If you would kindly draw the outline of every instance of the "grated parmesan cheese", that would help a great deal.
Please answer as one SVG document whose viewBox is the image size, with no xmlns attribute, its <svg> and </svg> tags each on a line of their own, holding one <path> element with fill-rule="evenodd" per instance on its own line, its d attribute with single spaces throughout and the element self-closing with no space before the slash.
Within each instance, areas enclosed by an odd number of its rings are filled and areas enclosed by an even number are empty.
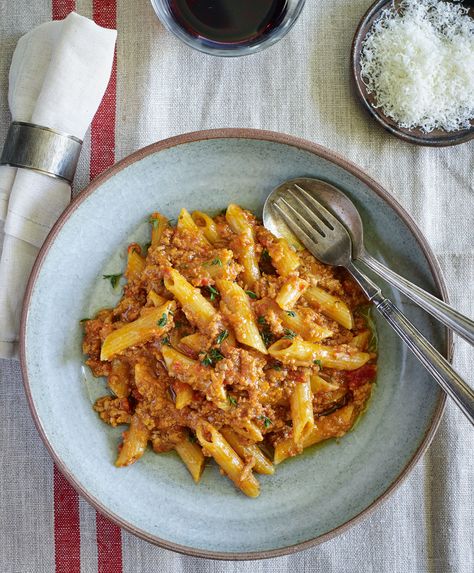
<svg viewBox="0 0 474 573">
<path fill-rule="evenodd" d="M 453 131 L 470 127 L 470 120 L 474 118 L 474 21 L 467 13 L 467 9 L 458 4 L 434 0 L 402 0 L 397 11 L 394 7 L 386 8 L 373 25 L 363 42 L 360 61 L 362 78 L 369 92 L 374 94 L 377 106 L 402 127 L 410 129 L 418 127 L 427 132 L 437 129 Z"/>
</svg>

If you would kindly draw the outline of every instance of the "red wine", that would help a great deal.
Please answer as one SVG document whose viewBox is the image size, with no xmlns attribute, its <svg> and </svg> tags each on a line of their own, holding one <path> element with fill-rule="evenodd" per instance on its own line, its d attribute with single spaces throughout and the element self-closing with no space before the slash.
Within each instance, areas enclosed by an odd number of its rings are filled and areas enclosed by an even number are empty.
<svg viewBox="0 0 474 573">
<path fill-rule="evenodd" d="M 216 43 L 240 43 L 255 39 L 266 34 L 279 25 L 284 17 L 286 10 L 287 0 L 168 0 L 170 8 L 175 19 L 181 26 L 194 36 L 200 37 Z"/>
</svg>

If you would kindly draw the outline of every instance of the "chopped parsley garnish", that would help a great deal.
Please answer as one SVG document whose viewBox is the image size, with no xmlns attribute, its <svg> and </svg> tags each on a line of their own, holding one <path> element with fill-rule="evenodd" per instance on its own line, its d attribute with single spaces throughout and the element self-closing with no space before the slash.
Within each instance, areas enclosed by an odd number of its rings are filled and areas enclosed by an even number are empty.
<svg viewBox="0 0 474 573">
<path fill-rule="evenodd" d="M 122 273 L 117 273 L 119 274 L 103 275 L 103 279 L 106 279 L 110 280 L 110 281 L 112 288 L 116 288 L 117 284 L 118 284 L 121 277 L 122 277 Z"/>
<path fill-rule="evenodd" d="M 237 407 L 238 404 L 237 399 L 229 394 L 228 393 L 227 398 L 229 402 L 232 406 Z"/>
<path fill-rule="evenodd" d="M 282 337 L 285 339 L 292 339 L 296 337 L 297 335 L 295 332 L 290 329 L 285 329 L 284 331 L 285 335 Z"/>
<path fill-rule="evenodd" d="M 216 339 L 216 343 L 219 345 L 227 338 L 229 334 L 227 330 L 224 330 L 220 332 Z"/>
<path fill-rule="evenodd" d="M 322 364 L 322 361 L 318 359 L 314 360 L 313 359 L 313 364 L 317 365 L 321 370 L 323 366 Z"/>
<path fill-rule="evenodd" d="M 202 364 L 206 366 L 211 366 L 215 363 L 223 359 L 224 357 L 219 350 L 215 348 L 211 348 L 205 355 L 203 359 L 201 361 Z"/>
<path fill-rule="evenodd" d="M 282 369 L 282 364 L 278 362 L 276 362 L 270 367 L 273 369 L 277 371 L 281 371 Z"/>
<path fill-rule="evenodd" d="M 297 314 L 293 311 L 286 311 L 286 314 L 291 317 L 295 317 L 296 315 Z"/>
<path fill-rule="evenodd" d="M 204 266 L 222 266 L 223 263 L 222 262 L 220 258 L 216 257 L 211 261 L 204 263 Z"/>
<path fill-rule="evenodd" d="M 266 347 L 270 346 L 273 343 L 274 339 L 273 334 L 267 329 L 266 329 L 261 332 L 261 336 Z"/>
<path fill-rule="evenodd" d="M 266 322 L 266 321 L 265 317 L 261 316 L 259 316 L 257 320 L 259 324 L 264 325 L 268 324 Z"/>
<path fill-rule="evenodd" d="M 90 318 L 83 318 L 78 322 L 83 323 L 90 320 Z"/>
<path fill-rule="evenodd" d="M 262 252 L 261 257 L 262 261 L 271 261 L 271 258 L 267 249 L 264 249 Z"/>
<path fill-rule="evenodd" d="M 263 421 L 263 424 L 265 428 L 268 428 L 271 424 L 272 426 L 272 420 L 266 416 L 262 415 L 263 416 L 259 416 L 259 419 Z"/>
<path fill-rule="evenodd" d="M 252 292 L 254 291 L 247 290 L 245 292 L 249 297 L 253 299 L 257 299 L 258 298 L 256 294 L 256 293 Z"/>
<path fill-rule="evenodd" d="M 165 313 L 163 313 L 161 317 L 157 322 L 158 327 L 162 327 L 166 326 L 168 319 L 167 314 Z"/>
<path fill-rule="evenodd" d="M 147 242 L 149 243 L 144 244 L 143 249 L 144 251 L 148 251 L 151 246 L 151 242 Z"/>
<path fill-rule="evenodd" d="M 207 287 L 210 293 L 210 299 L 211 301 L 215 300 L 216 297 L 220 295 L 219 291 L 217 289 L 210 285 L 207 286 L 209 287 Z"/>
<path fill-rule="evenodd" d="M 161 339 L 161 343 L 164 345 L 166 345 L 170 346 L 170 340 L 169 336 L 166 336 Z"/>
</svg>

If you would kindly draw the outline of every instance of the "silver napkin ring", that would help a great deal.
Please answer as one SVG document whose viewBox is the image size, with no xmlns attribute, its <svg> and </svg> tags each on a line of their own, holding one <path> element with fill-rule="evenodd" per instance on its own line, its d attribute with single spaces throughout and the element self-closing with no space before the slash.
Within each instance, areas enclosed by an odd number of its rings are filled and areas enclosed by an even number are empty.
<svg viewBox="0 0 474 573">
<path fill-rule="evenodd" d="M 82 141 L 74 136 L 65 134 L 43 126 L 25 122 L 14 121 L 10 125 L 0 160 L 0 165 L 5 164 L 34 170 L 52 177 L 63 179 L 71 183 L 75 173 L 82 145 Z"/>
</svg>

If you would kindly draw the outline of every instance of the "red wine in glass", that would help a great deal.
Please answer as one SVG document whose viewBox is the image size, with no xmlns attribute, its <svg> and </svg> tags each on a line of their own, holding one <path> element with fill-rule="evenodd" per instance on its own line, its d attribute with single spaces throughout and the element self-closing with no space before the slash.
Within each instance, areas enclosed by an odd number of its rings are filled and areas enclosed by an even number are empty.
<svg viewBox="0 0 474 573">
<path fill-rule="evenodd" d="M 285 14 L 287 6 L 287 0 L 168 0 L 170 9 L 177 23 L 192 35 L 212 42 L 229 44 L 242 43 L 255 40 L 269 33 L 281 23 Z"/>
</svg>

